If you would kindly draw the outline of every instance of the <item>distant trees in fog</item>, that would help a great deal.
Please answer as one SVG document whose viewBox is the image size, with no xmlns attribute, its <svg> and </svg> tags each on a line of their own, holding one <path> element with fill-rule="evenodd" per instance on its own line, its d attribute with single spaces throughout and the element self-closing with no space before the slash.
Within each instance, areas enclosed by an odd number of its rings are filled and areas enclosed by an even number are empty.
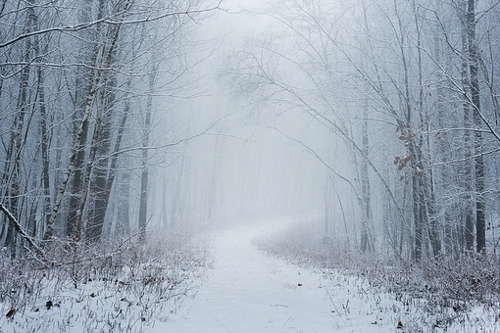
<svg viewBox="0 0 500 333">
<path fill-rule="evenodd" d="M 232 87 L 261 110 L 271 110 L 277 120 L 284 114 L 295 114 L 306 122 L 315 122 L 322 130 L 307 134 L 277 128 L 288 137 L 298 141 L 328 169 L 325 187 L 326 230 L 340 245 L 356 244 L 360 251 L 388 251 L 398 258 L 410 258 L 418 261 L 424 257 L 457 256 L 467 252 L 496 251 L 499 239 L 495 232 L 500 225 L 498 199 L 500 191 L 498 155 L 500 147 L 498 65 L 500 5 L 496 0 L 421 1 L 417 0 L 393 1 L 356 0 L 343 3 L 317 0 L 289 0 L 277 4 L 269 14 L 275 23 L 267 34 L 250 37 L 240 51 L 234 53 L 226 76 Z"/>
<path fill-rule="evenodd" d="M 321 186 L 324 194 L 325 231 L 343 249 L 389 253 L 394 257 L 414 260 L 445 255 L 455 257 L 471 252 L 496 251 L 500 241 L 499 172 L 500 128 L 499 77 L 500 5 L 498 0 L 403 0 L 359 0 L 349 1 L 295 0 L 279 1 L 266 15 L 271 23 L 266 31 L 248 38 L 224 63 L 223 76 L 236 97 L 278 133 L 311 155 L 324 169 L 324 174 L 304 170 L 311 167 L 287 149 L 275 148 L 276 155 L 252 143 L 252 131 L 243 137 L 230 133 L 238 143 L 238 159 L 228 155 L 235 143 L 217 135 L 206 141 L 206 155 L 183 152 L 184 140 L 209 129 L 220 134 L 225 128 L 206 119 L 168 113 L 174 96 L 187 96 L 191 82 L 184 75 L 209 55 L 190 42 L 191 23 L 220 6 L 219 1 L 203 1 L 95 0 L 52 2 L 30 0 L 16 3 L 5 1 L 0 6 L 0 132 L 0 243 L 14 257 L 26 247 L 38 254 L 57 238 L 73 244 L 98 242 L 104 236 L 116 237 L 144 231 L 154 207 L 156 219 L 173 226 L 183 220 L 210 219 L 217 215 L 218 206 L 248 207 L 272 200 L 275 205 L 301 206 L 317 200 L 307 186 Z M 268 166 L 268 157 L 290 168 L 285 173 Z M 155 148 L 178 147 L 167 157 Z M 151 177 L 160 168 L 168 169 L 168 177 Z M 217 105 L 222 119 L 230 107 Z M 277 199 L 280 189 L 292 191 Z M 199 52 L 192 62 L 188 54 Z"/>
</svg>

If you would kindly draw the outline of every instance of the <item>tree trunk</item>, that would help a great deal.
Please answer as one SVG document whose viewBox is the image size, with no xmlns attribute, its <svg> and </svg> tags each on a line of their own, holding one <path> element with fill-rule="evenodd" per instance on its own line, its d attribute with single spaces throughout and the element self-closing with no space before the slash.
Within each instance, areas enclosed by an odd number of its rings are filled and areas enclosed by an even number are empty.
<svg viewBox="0 0 500 333">
<path fill-rule="evenodd" d="M 149 93 L 147 97 L 146 107 L 145 111 L 143 129 L 142 147 L 145 148 L 142 150 L 141 167 L 141 174 L 140 197 L 138 223 L 141 237 L 144 239 L 146 234 L 145 234 L 147 222 L 148 199 L 149 177 L 149 158 L 148 154 L 149 138 L 151 128 L 152 108 L 153 93 L 156 81 L 157 71 L 157 64 L 154 64 L 149 75 Z"/>
<path fill-rule="evenodd" d="M 125 237 L 128 236 L 131 230 L 130 223 L 130 189 L 131 175 L 129 171 L 124 171 L 121 177 L 121 180 L 119 184 L 118 195 L 118 206 L 116 232 L 119 236 Z"/>
<path fill-rule="evenodd" d="M 360 176 L 361 182 L 361 188 L 362 192 L 361 196 L 362 214 L 363 214 L 362 221 L 361 244 L 361 252 L 373 252 L 374 248 L 371 235 L 370 226 L 371 217 L 370 202 L 370 182 L 368 170 L 369 147 L 368 128 L 368 105 L 365 97 L 365 99 L 363 110 L 362 131 L 362 146 L 363 154 L 361 164 Z"/>
<path fill-rule="evenodd" d="M 25 66 L 20 73 L 20 77 L 19 90 L 15 116 L 11 128 L 11 136 L 7 150 L 7 158 L 1 183 L 8 184 L 4 197 L 8 199 L 8 209 L 14 218 L 19 219 L 20 211 L 19 203 L 20 195 L 22 161 L 22 152 L 24 144 L 25 119 L 29 102 L 29 94 L 28 89 L 31 69 L 30 66 Z M 16 236 L 14 228 L 10 227 L 5 222 L 6 228 L 3 230 L 7 232 L 4 245 L 12 250 L 14 255 L 15 238 Z M 25 33 L 32 31 L 36 22 L 35 15 L 32 7 L 30 7 L 27 14 L 24 29 Z M 23 48 L 23 61 L 28 64 L 31 60 L 33 46 L 30 38 L 25 40 Z"/>
<path fill-rule="evenodd" d="M 113 112 L 114 108 L 115 98 L 116 80 L 113 75 L 106 88 L 101 94 L 107 94 L 103 99 L 105 104 L 101 106 L 105 115 L 102 121 L 102 131 L 99 138 L 95 139 L 99 142 L 96 153 L 98 158 L 94 168 L 94 176 L 91 181 L 91 195 L 94 201 L 94 206 L 90 213 L 86 228 L 86 242 L 99 242 L 101 237 L 113 180 L 109 179 L 114 171 L 110 169 L 110 156 L 112 133 Z"/>
<path fill-rule="evenodd" d="M 48 122 L 49 122 L 46 108 L 45 93 L 44 89 L 45 84 L 44 79 L 44 75 L 40 65 L 38 68 L 38 82 L 39 96 L 40 118 L 40 125 L 42 172 L 42 185 L 44 197 L 43 200 L 44 203 L 43 212 L 44 217 L 43 222 L 44 227 L 46 227 L 50 218 L 50 209 L 51 205 L 50 192 L 50 165 L 49 144 L 50 138 L 48 128 Z"/>
<path fill-rule="evenodd" d="M 90 115 L 94 97 L 97 91 L 100 78 L 96 70 L 90 69 L 96 67 L 99 49 L 98 42 L 101 26 L 97 25 L 95 30 L 91 32 L 84 30 L 81 36 L 83 40 L 92 41 L 94 45 L 90 47 L 90 51 L 84 55 L 88 58 L 82 60 L 90 67 L 81 69 L 80 77 L 86 78 L 89 84 L 82 84 L 79 78 L 76 79 L 76 89 L 74 94 L 75 112 L 76 117 L 81 115 L 81 119 L 75 119 L 75 128 L 73 145 L 66 171 L 64 175 L 60 186 L 57 192 L 56 197 L 50 218 L 48 222 L 44 237 L 47 240 L 53 237 L 53 227 L 57 217 L 67 189 L 71 181 L 70 189 L 72 194 L 69 204 L 69 210 L 66 228 L 66 236 L 77 241 L 80 237 L 80 227 L 78 223 L 78 209 L 83 183 L 82 177 L 85 157 L 85 147 L 87 140 L 89 128 Z M 90 14 L 92 11 L 92 0 L 85 0 L 80 11 L 80 22 L 87 22 L 91 21 Z M 103 14 L 102 0 L 100 0 L 100 4 L 97 16 L 98 20 Z M 85 52 L 89 48 L 86 44 Z"/>
<path fill-rule="evenodd" d="M 482 152 L 483 141 L 482 134 L 479 130 L 482 126 L 482 120 L 480 114 L 481 110 L 480 103 L 480 93 L 478 72 L 479 64 L 479 57 L 475 33 L 476 28 L 475 7 L 475 0 L 468 0 L 467 5 L 467 30 L 468 44 L 469 66 L 471 101 L 472 102 L 474 123 L 477 129 L 474 136 L 474 142 L 476 190 L 476 251 L 479 253 L 485 251 L 486 242 L 485 235 L 485 208 L 483 195 L 484 193 L 484 158 Z"/>
<path fill-rule="evenodd" d="M 97 112 L 91 145 L 83 179 L 82 190 L 78 207 L 75 221 L 73 226 L 75 233 L 72 238 L 79 239 L 79 233 L 77 237 L 76 232 L 79 232 L 82 226 L 82 218 L 88 195 L 90 181 L 94 167 L 97 150 L 103 145 L 109 145 L 109 141 L 104 143 L 100 140 L 103 138 L 103 128 L 105 121 L 106 98 L 109 76 L 106 72 L 113 62 L 113 58 L 120 35 L 121 23 L 118 22 L 113 25 L 108 26 L 104 43 L 102 47 L 102 57 L 99 63 L 103 68 L 97 71 L 96 89 L 101 89 L 100 97 L 97 106 Z M 114 9 L 118 12 L 122 11 L 125 12 L 129 9 L 130 2 L 125 0 L 123 9 L 119 7 Z M 88 100 L 87 106 L 91 107 L 93 98 Z M 106 179 L 101 179 L 103 187 L 105 185 Z M 102 225 L 100 225 L 99 231 L 102 231 Z M 97 232 L 94 228 L 96 234 Z"/>
</svg>

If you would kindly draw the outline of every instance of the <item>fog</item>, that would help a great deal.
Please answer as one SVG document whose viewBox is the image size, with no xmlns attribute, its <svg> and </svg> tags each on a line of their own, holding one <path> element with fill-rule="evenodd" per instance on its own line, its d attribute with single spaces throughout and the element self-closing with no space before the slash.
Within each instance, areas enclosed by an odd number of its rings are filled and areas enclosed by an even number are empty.
<svg viewBox="0 0 500 333">
<path fill-rule="evenodd" d="M 286 70 L 278 76 L 292 85 L 306 83 L 308 77 L 288 63 L 271 58 L 260 49 L 261 45 L 269 50 L 275 37 L 279 52 L 285 52 L 287 46 L 282 34 L 288 29 L 273 16 L 280 11 L 280 5 L 267 2 L 229 2 L 221 4 L 221 10 L 209 14 L 207 18 L 198 22 L 191 32 L 197 46 L 189 57 L 195 65 L 187 72 L 185 80 L 194 84 L 183 92 L 184 97 L 173 100 L 157 98 L 158 110 L 165 108 L 181 126 L 172 126 L 168 123 L 160 123 L 152 130 L 161 133 L 168 127 L 172 137 L 163 140 L 171 141 L 204 132 L 200 136 L 169 149 L 165 156 L 167 167 L 156 166 L 152 183 L 151 218 L 149 226 L 153 229 L 160 227 L 175 228 L 219 225 L 223 221 L 230 226 L 253 215 L 255 221 L 272 216 L 290 216 L 323 221 L 325 231 L 329 237 L 337 237 L 339 242 L 357 242 L 362 212 L 358 205 L 359 193 L 353 180 L 357 171 L 351 164 L 356 162 L 356 154 L 342 136 L 336 135 L 329 126 L 306 110 L 302 104 L 312 102 L 322 109 L 332 101 L 322 101 L 312 94 L 312 99 L 300 100 L 301 96 L 288 96 L 282 91 L 259 91 L 252 95 L 252 86 L 242 83 L 239 75 L 246 75 L 244 67 L 236 67 L 240 54 L 255 52 L 270 64 L 263 64 L 271 70 Z M 372 189 L 374 207 L 382 207 L 377 199 L 380 189 Z M 332 96 L 343 94 L 345 104 L 356 98 L 332 90 Z M 347 125 L 355 137 L 360 125 L 354 122 Z M 381 209 L 374 209 L 370 212 L 374 218 L 381 219 Z M 341 119 L 342 114 L 333 117 L 350 122 L 348 118 Z M 158 122 L 162 121 L 162 113 L 158 112 Z M 345 112 L 343 106 L 336 111 Z"/>
<path fill-rule="evenodd" d="M 234 50 L 243 47 L 250 34 L 264 32 L 273 21 L 261 12 L 265 6 L 257 1 L 251 2 L 230 1 L 221 5 L 223 9 L 198 22 L 193 33 L 201 45 L 192 58 L 203 59 L 189 71 L 188 79 L 196 82 L 191 90 L 183 92 L 186 96 L 175 101 L 176 108 L 167 105 L 173 101 L 169 100 L 164 107 L 172 112 L 175 119 L 183 119 L 183 133 L 177 134 L 176 138 L 189 137 L 200 132 L 202 135 L 183 143 L 182 147 L 174 147 L 167 155 L 172 164 L 156 172 L 153 191 L 155 199 L 152 208 L 152 221 L 162 225 L 178 224 L 215 223 L 229 216 L 260 214 L 269 215 L 319 214 L 324 208 L 325 168 L 304 147 L 278 132 L 284 130 L 304 136 L 314 130 L 314 125 L 304 124 L 304 120 L 295 115 L 276 117 L 264 106 L 255 105 L 238 97 L 239 93 L 230 89 L 231 81 L 225 77 L 225 67 Z M 188 211 L 178 217 L 166 217 L 161 214 L 165 206 L 170 207 L 169 202 L 179 200 L 179 210 Z M 165 193 L 165 186 L 180 180 L 180 193 Z M 165 125 L 158 125 L 157 131 L 162 134 Z M 159 100 L 159 109 L 164 108 Z"/>
<path fill-rule="evenodd" d="M 2 191 L 5 214 L 0 236 L 5 246 L 20 256 L 24 240 L 35 246 L 54 237 L 89 243 L 132 233 L 144 234 L 215 224 L 232 216 L 254 214 L 309 216 L 322 223 L 325 236 L 333 239 L 340 248 L 419 262 L 423 258 L 451 257 L 472 252 L 495 252 L 499 243 L 494 231 L 498 226 L 498 162 L 497 34 L 497 1 L 366 1 L 335 2 L 316 0 L 264 1 L 147 1 L 107 3 L 89 0 L 80 4 L 55 3 L 14 5 L 8 1 L 0 12 L 7 28 L 0 37 L 2 164 Z"/>
<path fill-rule="evenodd" d="M 394 332 L 472 331 L 498 332 L 500 285 L 498 262 L 500 215 L 500 52 L 499 0 L 355 0 L 343 1 L 309 0 L 260 1 L 228 0 L 51 0 L 3 1 L 0 6 L 0 312 L 0 331 L 153 332 L 175 331 L 240 332 L 325 331 Z"/>
</svg>

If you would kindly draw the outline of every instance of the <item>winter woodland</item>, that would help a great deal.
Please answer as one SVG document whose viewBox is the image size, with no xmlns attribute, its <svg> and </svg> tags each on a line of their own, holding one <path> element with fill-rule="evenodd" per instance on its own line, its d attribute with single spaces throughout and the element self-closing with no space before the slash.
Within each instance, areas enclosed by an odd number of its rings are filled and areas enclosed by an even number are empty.
<svg viewBox="0 0 500 333">
<path fill-rule="evenodd" d="M 404 308 L 426 308 L 429 320 L 423 326 L 414 318 L 392 315 L 387 329 L 413 332 L 480 327 L 494 331 L 500 324 L 500 83 L 500 0 L 297 0 L 271 1 L 199 0 L 0 0 L 0 248 L 0 332 L 25 330 L 101 332 L 154 332 L 154 321 L 167 322 L 183 307 L 184 301 L 195 297 L 211 274 L 225 258 L 221 239 L 238 239 L 239 234 L 224 235 L 224 230 L 237 230 L 259 238 L 240 240 L 259 253 L 309 272 L 327 270 L 343 283 L 359 283 L 358 290 L 372 289 L 367 295 L 384 292 L 383 301 L 366 296 L 377 308 L 392 296 L 396 305 L 383 307 L 383 313 L 404 313 Z M 346 326 L 353 307 L 328 292 L 333 315 L 344 318 L 337 328 Z M 368 327 L 377 331 L 381 318 L 367 318 Z M 286 219 L 288 228 L 263 227 L 263 222 L 279 225 Z M 324 328 L 309 327 L 309 331 L 326 332 L 335 325 Z M 289 305 L 273 303 L 276 310 Z M 254 223 L 257 227 L 233 228 Z"/>
</svg>

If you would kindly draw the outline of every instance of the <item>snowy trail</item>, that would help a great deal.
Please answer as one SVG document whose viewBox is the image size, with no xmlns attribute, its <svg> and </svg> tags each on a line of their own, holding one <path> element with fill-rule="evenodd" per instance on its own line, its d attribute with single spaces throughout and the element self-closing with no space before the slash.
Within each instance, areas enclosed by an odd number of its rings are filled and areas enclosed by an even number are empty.
<svg viewBox="0 0 500 333">
<path fill-rule="evenodd" d="M 155 332 L 229 332 L 236 333 L 253 332 L 394 332 L 394 326 L 389 330 L 379 325 L 374 325 L 364 316 L 362 325 L 358 320 L 350 321 L 337 313 L 339 306 L 342 312 L 342 301 L 339 300 L 337 306 L 333 305 L 328 292 L 333 297 L 331 289 L 324 287 L 333 283 L 319 274 L 289 264 L 279 259 L 270 257 L 256 248 L 252 240 L 280 230 L 286 226 L 286 221 L 277 222 L 273 220 L 267 224 L 248 225 L 238 226 L 223 232 L 212 242 L 215 259 L 213 272 L 202 286 L 194 299 L 185 301 L 181 309 L 176 313 L 155 324 Z"/>
</svg>

